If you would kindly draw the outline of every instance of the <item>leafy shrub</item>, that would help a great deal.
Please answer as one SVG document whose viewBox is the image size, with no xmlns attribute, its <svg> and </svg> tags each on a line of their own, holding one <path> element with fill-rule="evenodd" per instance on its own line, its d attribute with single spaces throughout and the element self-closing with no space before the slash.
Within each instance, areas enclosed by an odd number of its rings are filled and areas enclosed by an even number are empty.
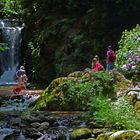
<svg viewBox="0 0 140 140">
<path fill-rule="evenodd" d="M 23 12 L 22 7 L 20 1 L 21 0 L 1 0 L 0 5 L 0 14 L 1 12 L 4 17 L 8 17 L 8 18 L 13 15 L 15 16 L 16 15 L 24 13 Z"/>
<path fill-rule="evenodd" d="M 134 115 L 133 111 L 133 107 L 128 103 L 127 98 L 121 97 L 123 98 L 119 98 L 119 100 L 117 102 L 113 103 L 108 99 L 104 97 L 100 96 L 96 97 L 92 97 L 91 99 L 91 103 L 89 104 L 90 108 L 90 113 L 95 117 L 97 122 L 101 122 L 105 124 L 110 126 L 111 128 L 120 129 L 140 129 L 140 123 L 138 118 Z"/>
<path fill-rule="evenodd" d="M 6 43 L 0 43 L 0 52 L 6 51 L 8 48 L 8 44 Z"/>
<path fill-rule="evenodd" d="M 120 39 L 119 46 L 119 50 L 117 51 L 117 55 L 116 68 L 118 69 L 126 75 L 132 75 L 138 73 L 140 70 L 140 26 L 138 25 L 137 24 L 136 28 L 133 29 L 129 31 L 125 30 L 122 34 L 121 41 Z"/>
</svg>

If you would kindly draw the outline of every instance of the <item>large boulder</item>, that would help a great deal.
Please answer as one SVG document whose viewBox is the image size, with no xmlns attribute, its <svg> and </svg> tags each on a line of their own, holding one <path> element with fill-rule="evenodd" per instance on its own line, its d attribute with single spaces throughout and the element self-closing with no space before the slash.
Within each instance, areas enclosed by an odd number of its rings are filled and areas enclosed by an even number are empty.
<svg viewBox="0 0 140 140">
<path fill-rule="evenodd" d="M 127 139 L 128 140 L 132 140 L 132 139 L 135 135 L 139 133 L 139 131 L 131 130 L 123 130 L 116 132 L 111 135 L 110 136 L 108 140 L 122 140 Z"/>
</svg>

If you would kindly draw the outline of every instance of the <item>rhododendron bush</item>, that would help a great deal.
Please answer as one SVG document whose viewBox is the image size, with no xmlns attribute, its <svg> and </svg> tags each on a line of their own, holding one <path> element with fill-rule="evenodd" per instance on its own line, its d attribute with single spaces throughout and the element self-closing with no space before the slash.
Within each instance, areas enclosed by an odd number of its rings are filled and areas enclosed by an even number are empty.
<svg viewBox="0 0 140 140">
<path fill-rule="evenodd" d="M 117 52 L 117 57 L 115 65 L 118 70 L 122 72 L 127 75 L 130 74 L 132 75 L 135 74 L 139 75 L 140 71 L 140 26 L 138 25 L 137 24 L 136 28 L 133 29 L 129 31 L 125 30 L 122 34 L 121 41 L 120 39 L 119 46 L 119 50 Z"/>
</svg>

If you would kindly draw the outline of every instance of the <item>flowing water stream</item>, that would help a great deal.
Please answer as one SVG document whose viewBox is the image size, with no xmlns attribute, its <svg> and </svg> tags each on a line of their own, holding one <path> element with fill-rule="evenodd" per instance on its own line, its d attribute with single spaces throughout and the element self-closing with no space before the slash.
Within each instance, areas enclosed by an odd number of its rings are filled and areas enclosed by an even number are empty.
<svg viewBox="0 0 140 140">
<path fill-rule="evenodd" d="M 40 96 L 38 95 L 34 94 L 36 95 L 13 95 L 1 98 L 0 115 L 0 140 L 3 140 L 5 136 L 6 136 L 13 133 L 15 128 L 13 127 L 11 127 L 11 123 L 16 123 L 16 121 L 20 121 L 20 117 L 19 119 L 21 113 L 27 111 L 28 107 L 29 104 L 34 101 Z M 16 140 L 25 140 L 24 135 L 23 137 L 22 132 L 20 132 L 18 136 L 17 138 L 16 136 Z"/>
<path fill-rule="evenodd" d="M 29 134 L 25 134 L 28 133 L 24 131 L 25 127 L 23 128 L 19 125 L 22 125 L 21 120 L 22 114 L 28 112 L 28 105 L 35 100 L 41 95 L 37 94 L 31 95 L 27 94 L 25 95 L 13 95 L 8 97 L 4 97 L 0 106 L 0 140 L 27 140 L 25 139 L 34 140 L 59 140 L 61 139 L 70 140 L 70 136 L 69 135 L 73 128 L 73 127 L 77 127 L 76 124 L 72 125 L 72 124 L 75 119 L 77 124 L 77 119 L 80 113 L 78 112 L 44 112 L 32 114 L 30 121 L 33 121 L 29 123 L 31 124 L 25 124 L 27 125 L 26 129 L 28 129 L 27 127 L 37 123 L 38 122 L 44 126 L 45 126 L 43 129 L 39 125 L 37 129 L 36 127 L 35 134 L 34 132 L 29 132 Z M 78 128 L 79 127 L 86 126 L 85 122 L 83 121 L 78 121 Z M 46 130 L 46 127 L 45 124 L 49 124 L 49 128 L 48 126 Z M 31 127 L 30 130 L 31 131 L 35 129 Z M 42 118 L 39 121 L 38 118 Z M 26 119 L 27 123 L 29 119 Z"/>
</svg>

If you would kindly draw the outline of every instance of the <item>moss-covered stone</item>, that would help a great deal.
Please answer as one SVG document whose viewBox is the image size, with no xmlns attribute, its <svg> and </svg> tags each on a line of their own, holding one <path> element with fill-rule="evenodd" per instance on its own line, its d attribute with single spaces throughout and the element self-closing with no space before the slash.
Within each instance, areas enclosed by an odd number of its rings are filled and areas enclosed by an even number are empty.
<svg viewBox="0 0 140 140">
<path fill-rule="evenodd" d="M 93 121 L 89 123 L 90 128 L 103 128 L 104 126 L 105 125 L 100 123 L 94 122 Z"/>
<path fill-rule="evenodd" d="M 76 128 L 78 129 L 74 129 L 72 133 L 70 134 L 70 138 L 73 140 L 77 140 L 90 138 L 92 133 L 92 131 L 90 129 L 86 128 Z"/>
<path fill-rule="evenodd" d="M 114 77 L 113 75 L 114 79 L 115 85 L 115 91 L 118 92 L 120 91 L 125 94 L 127 92 L 128 88 L 128 87 L 132 86 L 132 82 L 124 77 L 125 76 L 117 71 L 114 71 L 113 73 Z"/>
<path fill-rule="evenodd" d="M 93 129 L 93 133 L 96 137 L 100 134 L 104 132 L 103 131 L 102 129 Z"/>
<path fill-rule="evenodd" d="M 53 80 L 43 93 L 41 95 L 39 99 L 34 102 L 29 106 L 31 106 L 36 109 L 58 110 L 86 110 L 87 108 L 87 103 L 89 102 L 89 98 L 92 96 L 96 94 L 101 94 L 112 98 L 116 97 L 115 91 L 118 91 L 115 89 L 119 89 L 122 90 L 126 89 L 131 82 L 125 79 L 125 77 L 117 72 L 110 74 L 103 72 L 94 73 L 90 70 L 85 70 L 83 71 L 77 71 L 70 74 L 66 77 L 61 77 L 54 80 Z M 116 84 L 115 88 L 114 89 L 114 84 Z M 91 96 L 86 96 L 89 95 Z"/>
<path fill-rule="evenodd" d="M 134 106 L 134 110 L 135 114 L 140 115 L 140 101 L 137 101 Z"/>
<path fill-rule="evenodd" d="M 107 133 L 103 133 L 99 135 L 98 136 L 96 139 L 97 140 L 108 140 L 110 135 L 114 132 L 109 132 Z"/>
</svg>

